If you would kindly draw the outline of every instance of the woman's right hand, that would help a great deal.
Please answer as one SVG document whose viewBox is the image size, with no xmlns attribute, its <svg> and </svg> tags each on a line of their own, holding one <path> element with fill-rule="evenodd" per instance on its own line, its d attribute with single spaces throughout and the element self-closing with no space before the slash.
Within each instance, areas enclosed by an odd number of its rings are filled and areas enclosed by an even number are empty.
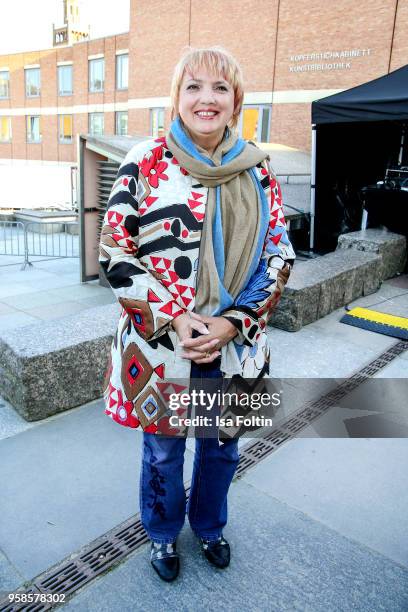
<svg viewBox="0 0 408 612">
<path fill-rule="evenodd" d="M 205 335 L 211 334 L 201 318 L 197 313 L 193 319 L 188 313 L 184 314 L 181 314 L 172 321 L 172 326 L 175 330 L 181 343 L 186 339 L 192 338 L 194 329 L 200 334 Z M 203 353 L 202 362 L 205 363 L 210 363 L 220 355 L 219 351 L 215 350 L 215 348 L 219 342 L 219 338 L 213 338 L 209 342 L 203 343 L 197 350 Z M 209 353 L 209 357 L 205 357 L 206 353 Z"/>
</svg>

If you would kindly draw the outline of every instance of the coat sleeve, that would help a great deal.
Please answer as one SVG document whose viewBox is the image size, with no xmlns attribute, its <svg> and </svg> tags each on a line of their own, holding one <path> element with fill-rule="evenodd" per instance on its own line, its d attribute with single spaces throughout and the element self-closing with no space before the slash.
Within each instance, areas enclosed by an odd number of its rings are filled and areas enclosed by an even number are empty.
<svg viewBox="0 0 408 612">
<path fill-rule="evenodd" d="M 268 175 L 269 181 L 269 200 L 270 206 L 269 227 L 265 240 L 262 255 L 257 268 L 246 287 L 237 297 L 234 304 L 221 314 L 235 325 L 238 330 L 238 334 L 234 340 L 237 344 L 253 346 L 261 330 L 264 329 L 275 308 L 279 301 L 290 274 L 296 256 L 288 237 L 283 211 L 281 188 L 275 176 L 268 163 L 262 169 L 263 174 Z"/>
<path fill-rule="evenodd" d="M 147 341 L 154 340 L 167 331 L 172 320 L 186 311 L 174 299 L 170 292 L 161 282 L 158 274 L 148 270 L 138 257 L 139 221 L 140 217 L 138 200 L 140 193 L 138 180 L 139 168 L 134 150 L 131 149 L 120 166 L 115 182 L 112 188 L 102 226 L 99 250 L 99 260 L 107 279 L 119 302 L 129 315 L 139 334 Z"/>
</svg>

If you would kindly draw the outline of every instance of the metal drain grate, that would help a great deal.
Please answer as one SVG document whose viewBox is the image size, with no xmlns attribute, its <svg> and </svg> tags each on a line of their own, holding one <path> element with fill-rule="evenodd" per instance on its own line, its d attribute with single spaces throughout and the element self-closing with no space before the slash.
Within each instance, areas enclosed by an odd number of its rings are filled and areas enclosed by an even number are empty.
<svg viewBox="0 0 408 612">
<path fill-rule="evenodd" d="M 318 418 L 335 404 L 388 364 L 408 348 L 408 341 L 399 341 L 390 348 L 338 386 L 316 400 L 308 402 L 297 412 L 260 440 L 252 442 L 240 449 L 240 462 L 236 474 L 238 478 L 247 470 L 279 448 L 283 442 L 295 437 L 298 432 L 310 425 L 311 422 Z"/>
<path fill-rule="evenodd" d="M 46 604 L 40 603 L 36 603 L 28 604 L 30 603 L 16 604 L 9 604 L 7 600 L 3 600 L 5 601 L 0 602 L 1 608 L 0 607 L 1 612 L 13 612 L 17 610 L 21 610 L 33 612 L 41 611 L 50 609 Z M 15 592 L 23 594 L 29 594 L 38 595 L 42 592 L 34 586 L 36 585 L 31 585 L 29 588 L 19 589 Z"/>
<path fill-rule="evenodd" d="M 132 517 L 123 523 L 85 547 L 78 553 L 56 565 L 34 579 L 30 589 L 18 589 L 17 593 L 52 593 L 59 594 L 63 593 L 68 596 L 112 567 L 149 540 L 139 518 Z M 29 604 L 28 603 L 10 604 L 5 600 L 0 603 L 0 612 L 16 612 L 22 610 L 42 611 L 49 610 L 59 604 L 53 603 Z"/>
<path fill-rule="evenodd" d="M 35 578 L 29 587 L 18 589 L 17 593 L 48 593 L 63 593 L 68 596 L 73 594 L 83 586 L 119 563 L 131 553 L 149 541 L 139 518 L 136 516 L 123 523 L 82 549 L 77 553 Z M 240 461 L 235 475 L 238 479 L 247 471 L 279 448 L 282 444 L 295 437 L 298 432 L 309 425 L 313 420 L 319 417 L 335 403 L 391 362 L 396 357 L 408 349 L 408 342 L 400 341 L 379 356 L 333 390 L 314 401 L 306 403 L 298 412 L 261 439 L 252 441 L 240 449 Z M 55 603 L 11 604 L 6 599 L 0 602 L 0 612 L 16 612 L 21 610 L 33 612 L 49 610 L 60 605 Z M 188 484 L 186 490 L 187 496 L 190 488 Z"/>
</svg>

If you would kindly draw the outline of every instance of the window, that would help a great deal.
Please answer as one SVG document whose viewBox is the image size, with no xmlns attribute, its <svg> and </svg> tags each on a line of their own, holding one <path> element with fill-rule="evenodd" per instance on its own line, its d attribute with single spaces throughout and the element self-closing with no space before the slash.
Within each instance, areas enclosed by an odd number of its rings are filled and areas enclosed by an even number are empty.
<svg viewBox="0 0 408 612">
<path fill-rule="evenodd" d="M 122 55 L 116 55 L 116 87 L 118 90 L 123 89 L 128 89 L 128 57 L 127 53 Z"/>
<path fill-rule="evenodd" d="M 28 69 L 25 69 L 26 97 L 35 97 L 40 96 L 40 68 L 32 68 Z"/>
<path fill-rule="evenodd" d="M 10 71 L 6 70 L 4 71 L 0 71 L 0 98 L 9 98 L 9 72 Z"/>
<path fill-rule="evenodd" d="M 61 96 L 68 95 L 72 95 L 73 91 L 72 82 L 73 84 L 73 69 L 72 65 L 64 65 L 62 66 L 58 66 L 58 94 Z"/>
<path fill-rule="evenodd" d="M 66 26 L 64 29 L 59 31 L 60 32 L 55 32 L 55 43 L 58 44 L 63 44 L 63 43 L 67 44 L 68 42 L 68 34 Z"/>
<path fill-rule="evenodd" d="M 10 117 L 2 117 L 4 116 L 0 117 L 0 142 L 2 143 L 6 143 L 11 141 L 11 121 Z"/>
<path fill-rule="evenodd" d="M 40 116 L 27 116 L 27 143 L 37 143 L 41 142 L 40 118 Z"/>
<path fill-rule="evenodd" d="M 115 133 L 118 135 L 127 135 L 128 133 L 128 112 L 126 111 L 119 111 L 121 112 L 116 112 L 116 122 Z"/>
<path fill-rule="evenodd" d="M 155 138 L 160 137 L 164 135 L 164 108 L 155 108 L 151 110 L 151 135 Z"/>
<path fill-rule="evenodd" d="M 104 89 L 104 58 L 89 60 L 89 92 L 102 92 Z"/>
<path fill-rule="evenodd" d="M 72 143 L 73 135 L 73 119 L 72 115 L 59 115 L 59 142 L 65 144 Z"/>
<path fill-rule="evenodd" d="M 239 131 L 243 139 L 252 140 L 259 142 L 269 142 L 269 136 L 271 107 L 267 105 L 263 106 L 249 106 L 245 105 L 242 110 L 239 123 Z"/>
<path fill-rule="evenodd" d="M 96 136 L 103 135 L 104 131 L 104 113 L 89 113 L 89 133 Z"/>
</svg>

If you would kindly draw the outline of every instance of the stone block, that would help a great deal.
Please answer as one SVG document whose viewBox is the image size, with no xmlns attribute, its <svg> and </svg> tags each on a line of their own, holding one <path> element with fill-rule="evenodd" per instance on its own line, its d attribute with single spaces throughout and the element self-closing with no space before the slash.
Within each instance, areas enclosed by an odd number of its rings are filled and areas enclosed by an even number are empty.
<svg viewBox="0 0 408 612">
<path fill-rule="evenodd" d="M 403 272 L 407 261 L 407 238 L 403 235 L 394 233 L 389 231 L 385 228 L 369 228 L 367 229 L 339 235 L 337 249 L 351 249 L 364 252 L 376 253 L 381 256 L 381 264 L 380 268 L 381 280 L 385 280 Z"/>
<path fill-rule="evenodd" d="M 326 255 L 305 261 L 295 262 L 293 269 L 280 301 L 271 317 L 270 324 L 275 327 L 289 331 L 297 331 L 304 326 L 321 318 L 361 296 L 367 295 L 376 291 L 381 283 L 380 271 L 382 260 L 380 255 L 373 252 L 366 252 L 350 249 L 340 249 Z"/>
<path fill-rule="evenodd" d="M 106 372 L 110 347 L 119 317 L 119 305 L 115 303 L 85 310 L 77 314 L 58 319 L 3 332 L 0 338 L 0 394 L 28 421 L 36 421 L 64 411 L 101 397 L 104 377 Z"/>
</svg>

